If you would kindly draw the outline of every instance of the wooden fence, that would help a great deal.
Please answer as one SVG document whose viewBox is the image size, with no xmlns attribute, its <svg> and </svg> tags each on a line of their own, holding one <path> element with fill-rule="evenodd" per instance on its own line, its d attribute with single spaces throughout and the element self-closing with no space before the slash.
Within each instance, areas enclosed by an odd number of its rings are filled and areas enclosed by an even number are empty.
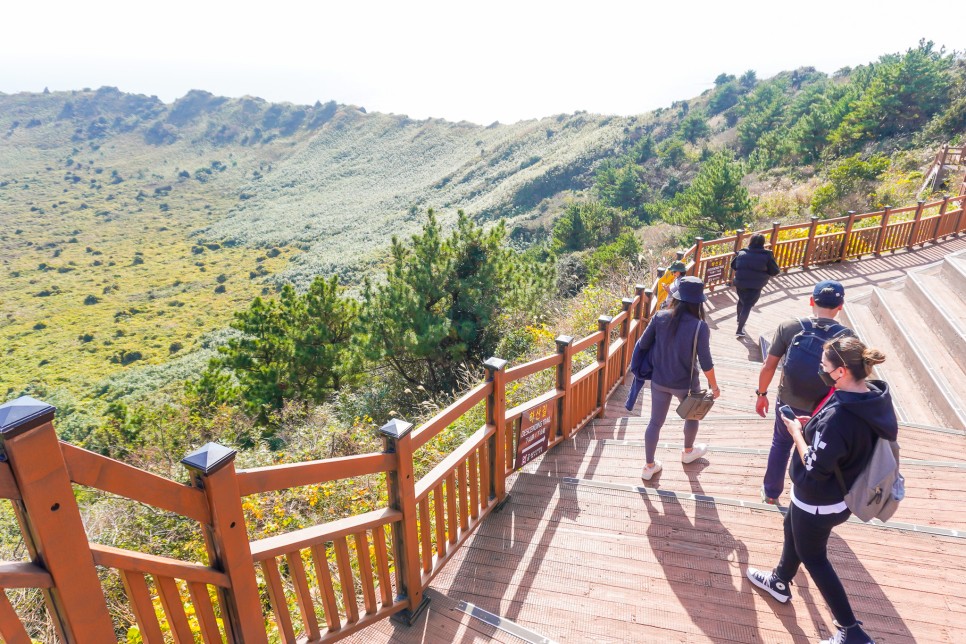
<svg viewBox="0 0 966 644">
<path fill-rule="evenodd" d="M 4 455 L 0 465 L 0 497 L 12 502 L 32 562 L 0 562 L 0 589 L 40 589 L 61 641 L 102 643 L 117 640 L 126 625 L 112 621 L 101 585 L 106 574 L 120 575 L 130 610 L 145 642 L 266 642 L 275 629 L 281 641 L 333 642 L 390 615 L 411 624 L 427 604 L 423 591 L 486 516 L 507 499 L 505 478 L 513 472 L 516 429 L 528 408 L 550 402 L 554 409 L 549 445 L 567 440 L 601 412 L 629 365 L 630 350 L 644 326 L 652 292 L 640 286 L 616 317 L 600 317 L 598 331 L 584 338 L 559 337 L 556 354 L 508 369 L 504 360 L 486 361 L 487 379 L 419 428 L 396 418 L 382 427 L 383 452 L 310 462 L 236 471 L 233 451 L 212 442 L 181 460 L 190 475 L 186 486 L 57 440 L 53 423 L 55 408 L 27 396 L 0 406 L 0 430 Z M 75 498 L 75 487 L 99 490 L 190 519 L 202 530 L 208 554 L 204 565 L 89 542 Z M 385 475 L 389 503 L 382 509 L 256 541 L 249 541 L 242 505 L 244 496 L 368 475 Z M 418 481 L 414 477 L 414 452 L 478 404 L 486 404 L 486 423 Z M 519 407 L 506 409 L 506 386 L 547 369 L 556 373 L 556 388 Z M 0 637 L 7 643 L 29 642 L 28 633 L 5 593 L 0 591 Z M 574 374 L 574 355 L 595 349 L 597 360 Z"/>
<path fill-rule="evenodd" d="M 945 143 L 939 150 L 925 175 L 925 178 L 917 193 L 918 198 L 928 191 L 935 191 L 939 184 L 943 182 L 947 168 L 955 167 L 960 170 L 963 163 L 963 153 L 966 148 L 962 147 L 951 147 Z M 966 192 L 966 178 L 960 181 L 959 194 Z"/>
<path fill-rule="evenodd" d="M 101 584 L 107 575 L 120 576 L 130 610 L 145 642 L 267 642 L 270 635 L 284 641 L 328 642 L 338 640 L 388 616 L 411 624 L 426 606 L 425 589 L 484 518 L 507 500 L 506 477 L 512 473 L 520 423 L 528 410 L 547 404 L 553 409 L 549 446 L 571 438 L 602 411 L 629 366 L 631 350 L 661 299 L 662 274 L 651 290 L 639 285 L 633 298 L 624 298 L 619 315 L 600 317 L 597 331 L 583 338 L 557 337 L 557 353 L 509 369 L 502 359 L 486 361 L 487 379 L 419 428 L 396 418 L 381 428 L 384 451 L 341 458 L 236 471 L 233 451 L 212 442 L 181 460 L 189 473 L 187 484 L 174 482 L 57 440 L 53 423 L 55 408 L 26 396 L 0 406 L 0 497 L 12 501 L 31 562 L 0 562 L 0 589 L 37 589 L 62 641 L 99 643 L 116 640 L 126 626 L 112 620 Z M 935 241 L 964 231 L 963 196 L 912 206 L 826 220 L 786 226 L 775 224 L 764 232 L 783 270 L 883 253 Z M 196 523 L 204 537 L 208 561 L 203 565 L 89 542 L 74 495 L 77 487 L 98 490 L 172 513 Z M 385 476 L 387 505 L 370 512 L 250 542 L 242 504 L 245 496 L 369 475 Z M 735 236 L 698 243 L 677 256 L 712 287 L 730 282 L 730 259 L 752 234 L 740 230 Z M 485 404 L 485 423 L 418 481 L 414 473 L 414 453 L 466 413 Z M 507 387 L 514 382 L 547 370 L 555 373 L 555 387 L 517 407 L 507 409 Z M 28 633 L 4 591 L 0 593 L 0 638 L 9 643 L 29 642 Z M 597 359 L 576 371 L 574 357 L 592 351 Z"/>
<path fill-rule="evenodd" d="M 781 268 L 786 270 L 873 256 L 935 242 L 966 230 L 964 211 L 965 194 L 929 202 L 921 201 L 914 205 L 895 209 L 887 207 L 882 210 L 859 214 L 850 211 L 846 216 L 822 220 L 814 216 L 808 223 L 784 225 L 775 222 L 770 228 L 754 231 L 738 230 L 735 235 L 708 241 L 698 237 L 694 246 L 678 254 L 689 266 L 689 274 L 702 278 L 709 288 L 730 284 L 733 276 L 730 262 L 736 252 L 745 247 L 753 234 L 760 233 L 766 236 L 766 246 L 772 250 Z"/>
</svg>

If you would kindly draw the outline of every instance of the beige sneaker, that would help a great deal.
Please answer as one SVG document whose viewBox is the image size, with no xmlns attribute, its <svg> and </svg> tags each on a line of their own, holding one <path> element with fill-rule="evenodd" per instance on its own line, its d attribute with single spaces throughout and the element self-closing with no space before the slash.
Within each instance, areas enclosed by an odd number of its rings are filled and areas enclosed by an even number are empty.
<svg viewBox="0 0 966 644">
<path fill-rule="evenodd" d="M 693 446 L 691 453 L 682 449 L 681 456 L 681 461 L 685 464 L 689 464 L 697 460 L 705 455 L 708 448 L 707 444 L 702 443 L 698 443 Z"/>
<path fill-rule="evenodd" d="M 650 466 L 645 465 L 641 472 L 641 478 L 645 481 L 651 480 L 651 478 L 662 470 L 662 464 L 660 460 L 655 460 L 654 464 Z"/>
</svg>

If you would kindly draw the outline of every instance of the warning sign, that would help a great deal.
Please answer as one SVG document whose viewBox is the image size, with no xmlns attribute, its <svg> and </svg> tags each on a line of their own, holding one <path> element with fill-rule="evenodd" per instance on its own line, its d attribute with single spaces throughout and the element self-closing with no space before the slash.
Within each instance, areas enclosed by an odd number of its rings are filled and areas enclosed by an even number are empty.
<svg viewBox="0 0 966 644">
<path fill-rule="evenodd" d="M 552 400 L 537 405 L 523 412 L 519 428 L 515 465 L 515 469 L 519 469 L 545 452 L 548 448 L 550 431 L 552 426 L 553 410 L 557 400 Z"/>
</svg>

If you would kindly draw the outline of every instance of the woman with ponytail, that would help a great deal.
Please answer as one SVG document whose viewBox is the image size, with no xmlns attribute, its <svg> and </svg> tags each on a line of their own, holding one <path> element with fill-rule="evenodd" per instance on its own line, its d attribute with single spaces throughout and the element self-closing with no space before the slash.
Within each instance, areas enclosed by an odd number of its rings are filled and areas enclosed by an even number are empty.
<svg viewBox="0 0 966 644">
<path fill-rule="evenodd" d="M 851 514 L 844 501 L 844 493 L 835 475 L 836 467 L 840 470 L 847 488 L 851 487 L 870 459 L 877 440 L 896 440 L 898 423 L 887 383 L 868 379 L 874 366 L 886 359 L 880 351 L 868 348 L 856 337 L 842 337 L 826 342 L 818 374 L 834 391 L 812 417 L 785 418 L 785 424 L 794 441 L 799 458 L 793 458 L 789 470 L 793 485 L 790 506 L 784 520 L 784 545 L 778 565 L 770 572 L 749 568 L 746 573 L 750 581 L 783 604 L 791 599 L 790 584 L 803 564 L 832 611 L 838 632 L 821 644 L 872 644 L 873 640 L 862 629 L 854 614 L 842 583 L 828 559 L 827 546 L 831 530 L 847 520 Z"/>
</svg>

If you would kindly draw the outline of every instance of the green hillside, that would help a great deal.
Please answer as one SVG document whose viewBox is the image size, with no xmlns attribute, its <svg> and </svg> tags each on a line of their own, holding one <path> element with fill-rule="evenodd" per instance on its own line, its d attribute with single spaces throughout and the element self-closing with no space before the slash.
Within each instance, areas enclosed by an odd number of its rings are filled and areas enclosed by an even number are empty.
<svg viewBox="0 0 966 644">
<path fill-rule="evenodd" d="M 391 236 L 417 232 L 426 206 L 443 207 L 445 220 L 461 208 L 478 217 L 525 216 L 543 197 L 589 181 L 594 161 L 612 151 L 628 121 L 581 114 L 491 127 L 365 113 L 362 109 L 330 103 L 312 106 L 274 105 L 256 98 L 226 99 L 195 90 L 171 105 L 103 87 L 95 91 L 0 96 L 0 260 L 2 264 L 0 338 L 6 353 L 0 365 L 1 396 L 12 397 L 30 386 L 63 387 L 72 394 L 87 395 L 112 375 L 135 369 L 131 377 L 150 380 L 154 372 L 143 366 L 164 364 L 176 378 L 204 363 L 205 355 L 177 359 L 206 345 L 206 334 L 225 327 L 233 312 L 256 296 L 276 290 L 277 276 L 306 284 L 316 273 L 337 274 L 350 283 L 386 255 Z"/>
</svg>

